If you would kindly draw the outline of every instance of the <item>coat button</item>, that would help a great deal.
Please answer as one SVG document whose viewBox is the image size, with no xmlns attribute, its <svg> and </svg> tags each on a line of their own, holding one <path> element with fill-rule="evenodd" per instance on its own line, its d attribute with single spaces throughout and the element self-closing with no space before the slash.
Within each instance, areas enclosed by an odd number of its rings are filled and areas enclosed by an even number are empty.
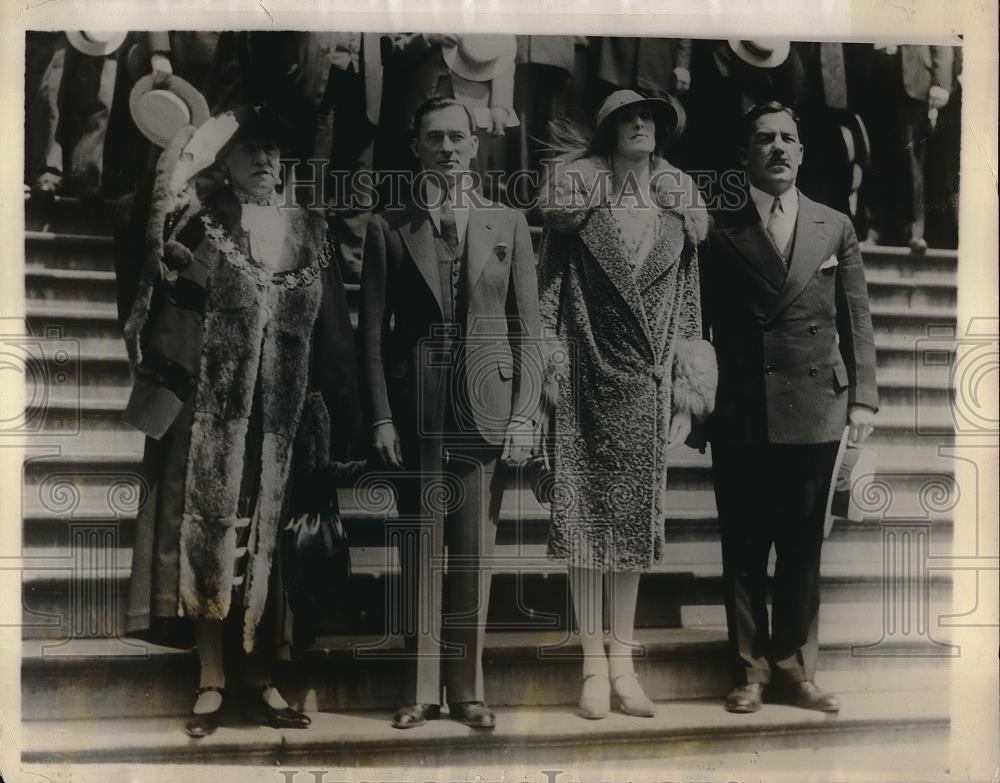
<svg viewBox="0 0 1000 783">
<path fill-rule="evenodd" d="M 818 371 L 816 367 L 810 367 L 808 371 L 809 376 L 812 377 L 816 376 Z"/>
<path fill-rule="evenodd" d="M 774 367 L 773 364 L 769 364 L 764 367 L 766 375 L 772 375 L 774 371 Z"/>
<path fill-rule="evenodd" d="M 808 329 L 810 334 L 814 335 L 818 333 L 818 328 L 815 324 L 811 324 Z"/>
</svg>

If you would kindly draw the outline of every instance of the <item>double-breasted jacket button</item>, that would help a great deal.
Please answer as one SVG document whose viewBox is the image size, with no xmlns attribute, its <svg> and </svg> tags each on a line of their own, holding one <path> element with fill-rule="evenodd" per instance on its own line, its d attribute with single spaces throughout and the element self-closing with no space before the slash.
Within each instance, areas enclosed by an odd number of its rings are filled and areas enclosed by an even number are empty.
<svg viewBox="0 0 1000 783">
<path fill-rule="evenodd" d="M 774 371 L 774 365 L 772 364 L 767 364 L 764 369 L 766 375 L 772 375 Z"/>
<path fill-rule="evenodd" d="M 809 333 L 813 335 L 817 334 L 818 330 L 818 328 L 816 324 L 810 324 L 808 328 Z"/>
<path fill-rule="evenodd" d="M 809 368 L 808 373 L 810 377 L 814 377 L 816 376 L 818 371 L 816 367 L 814 366 Z"/>
</svg>

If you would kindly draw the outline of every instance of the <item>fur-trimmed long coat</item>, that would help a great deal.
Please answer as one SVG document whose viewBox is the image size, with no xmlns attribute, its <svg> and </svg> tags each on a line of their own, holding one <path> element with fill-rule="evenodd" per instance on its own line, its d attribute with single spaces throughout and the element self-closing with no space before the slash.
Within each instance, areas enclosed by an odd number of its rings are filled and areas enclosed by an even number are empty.
<svg viewBox="0 0 1000 783">
<path fill-rule="evenodd" d="M 560 166 L 548 186 L 543 206 L 547 220 L 538 262 L 542 324 L 558 336 L 551 348 L 553 377 L 548 385 L 555 412 L 554 486 L 548 556 L 578 565 L 621 571 L 644 571 L 663 559 L 664 541 L 667 436 L 673 411 L 685 410 L 700 419 L 713 410 L 717 374 L 714 351 L 702 338 L 697 245 L 706 235 L 707 217 L 691 178 L 659 159 L 651 172 L 651 193 L 661 210 L 660 232 L 634 277 L 610 205 L 610 171 L 602 158 L 585 158 Z"/>
<path fill-rule="evenodd" d="M 178 618 L 223 620 L 236 608 L 242 613 L 244 647 L 249 651 L 256 645 L 257 629 L 282 582 L 273 569 L 291 475 L 293 449 L 303 416 L 309 428 L 329 427 L 329 406 L 335 418 L 344 422 L 344 411 L 358 418 L 353 334 L 338 265 L 330 258 L 326 219 L 295 206 L 285 213 L 287 227 L 282 252 L 287 272 L 266 272 L 250 255 L 249 236 L 241 227 L 241 207 L 227 187 L 200 203 L 191 192 L 184 208 L 165 190 L 185 133 L 160 156 L 139 291 L 124 330 L 135 377 L 125 419 L 148 435 L 143 465 L 149 492 L 137 520 L 125 631 L 163 644 L 186 645 L 189 635 L 170 631 Z M 172 283 L 159 279 L 160 263 L 177 274 Z"/>
</svg>

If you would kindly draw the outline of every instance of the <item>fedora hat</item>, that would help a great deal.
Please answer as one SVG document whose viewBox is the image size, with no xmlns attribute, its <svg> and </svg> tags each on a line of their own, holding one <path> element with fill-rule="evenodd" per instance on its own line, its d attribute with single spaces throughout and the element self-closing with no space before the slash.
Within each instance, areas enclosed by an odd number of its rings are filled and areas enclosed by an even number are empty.
<svg viewBox="0 0 1000 783">
<path fill-rule="evenodd" d="M 494 78 L 502 60 L 506 58 L 512 62 L 516 51 L 516 35 L 473 34 L 460 36 L 456 45 L 443 46 L 442 53 L 445 63 L 453 72 L 466 79 L 479 82 L 488 81 Z"/>
<path fill-rule="evenodd" d="M 645 106 L 651 110 L 657 125 L 657 135 L 661 133 L 679 135 L 683 130 L 685 123 L 685 113 L 682 106 L 674 98 L 647 98 L 633 90 L 626 89 L 613 92 L 603 101 L 596 114 L 595 125 L 599 134 L 611 116 L 619 110 L 631 106 Z"/>
<path fill-rule="evenodd" d="M 728 39 L 728 45 L 730 50 L 741 60 L 747 64 L 755 67 L 769 69 L 781 65 L 788 57 L 790 50 L 790 41 L 777 39 L 762 39 L 758 40 L 738 39 Z"/>
<path fill-rule="evenodd" d="M 209 117 L 209 109 L 205 98 L 192 84 L 175 75 L 169 75 L 162 87 L 153 87 L 153 74 L 148 74 L 138 80 L 132 89 L 129 98 L 130 113 L 139 131 L 157 146 L 166 147 L 180 129 L 188 125 L 199 126 Z"/>
<path fill-rule="evenodd" d="M 106 56 L 117 50 L 126 39 L 127 33 L 120 31 L 101 31 L 89 30 L 87 31 L 66 31 L 67 38 L 71 45 L 79 51 L 85 54 L 95 56 Z"/>
</svg>

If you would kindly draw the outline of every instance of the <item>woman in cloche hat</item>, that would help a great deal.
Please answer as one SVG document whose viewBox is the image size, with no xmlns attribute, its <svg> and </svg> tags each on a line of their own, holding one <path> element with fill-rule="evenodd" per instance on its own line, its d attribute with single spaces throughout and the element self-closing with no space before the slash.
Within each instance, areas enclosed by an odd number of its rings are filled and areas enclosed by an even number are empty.
<svg viewBox="0 0 1000 783">
<path fill-rule="evenodd" d="M 285 200 L 279 192 L 287 126 L 267 109 L 246 107 L 179 130 L 159 158 L 138 294 L 124 329 L 135 380 L 124 419 L 147 435 L 143 467 L 150 494 L 138 515 L 126 628 L 128 635 L 179 648 L 197 644 L 201 680 L 185 731 L 197 739 L 215 731 L 225 696 L 239 694 L 244 722 L 283 728 L 305 728 L 310 718 L 290 708 L 270 680 L 274 661 L 288 657 L 291 637 L 277 542 L 292 502 L 319 494 L 286 492 L 290 482 L 304 475 L 318 477 L 330 446 L 330 420 L 324 397 L 338 416 L 357 409 L 353 336 L 339 265 L 331 258 L 326 219 Z M 215 163 L 221 184 L 207 193 L 194 187 L 212 179 L 200 175 Z M 231 660 L 241 661 L 241 682 L 232 683 Z M 223 657 L 230 643 L 240 655 Z"/>
<path fill-rule="evenodd" d="M 583 676 L 579 715 L 593 719 L 606 717 L 613 703 L 626 714 L 651 717 L 655 708 L 638 681 L 631 661 L 639 576 L 663 561 L 665 542 L 667 452 L 685 442 L 694 417 L 704 417 L 713 409 L 717 374 L 714 350 L 702 337 L 697 246 L 707 233 L 707 214 L 692 179 L 662 158 L 664 148 L 683 126 L 683 109 L 674 101 L 647 98 L 629 89 L 612 93 L 598 109 L 594 131 L 589 137 L 565 123 L 554 128 L 556 159 L 550 161 L 542 206 L 546 221 L 538 262 L 542 321 L 557 337 L 549 347 L 544 406 L 554 414 L 549 557 L 568 562 L 571 590 L 583 654 Z M 610 631 L 609 657 L 604 652 L 602 582 L 608 591 Z"/>
</svg>

